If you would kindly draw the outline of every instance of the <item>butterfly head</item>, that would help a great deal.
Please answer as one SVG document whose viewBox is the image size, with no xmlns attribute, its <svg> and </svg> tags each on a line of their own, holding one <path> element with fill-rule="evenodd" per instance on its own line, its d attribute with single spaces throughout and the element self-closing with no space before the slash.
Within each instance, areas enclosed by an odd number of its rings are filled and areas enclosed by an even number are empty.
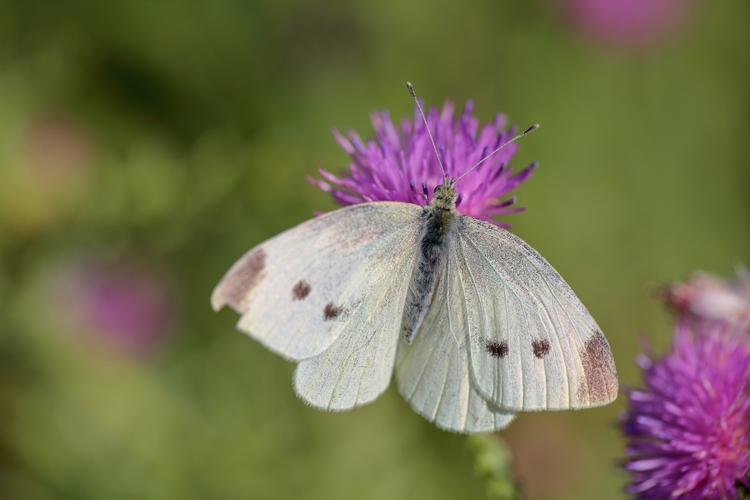
<svg viewBox="0 0 750 500">
<path fill-rule="evenodd" d="M 430 204 L 431 206 L 445 210 L 455 210 L 458 196 L 457 192 L 454 186 L 455 181 L 447 176 L 446 176 L 443 183 L 437 186 L 435 189 L 433 198 Z"/>
</svg>

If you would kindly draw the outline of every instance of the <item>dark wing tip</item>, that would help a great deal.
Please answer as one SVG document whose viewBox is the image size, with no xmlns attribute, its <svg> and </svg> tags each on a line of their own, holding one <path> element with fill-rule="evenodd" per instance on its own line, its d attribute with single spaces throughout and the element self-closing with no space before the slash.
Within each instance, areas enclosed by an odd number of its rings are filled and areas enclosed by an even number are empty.
<svg viewBox="0 0 750 500">
<path fill-rule="evenodd" d="M 611 402 L 617 397 L 618 389 L 618 381 L 613 357 L 609 346 L 603 334 L 596 329 L 579 351 L 584 373 L 578 391 L 578 399 L 581 404 L 591 406 L 600 406 Z"/>
<path fill-rule="evenodd" d="M 263 280 L 267 254 L 262 247 L 248 252 L 236 263 L 232 267 L 213 291 L 211 299 L 212 308 L 216 311 L 220 310 L 223 306 L 228 305 L 237 311 L 241 311 L 249 294 Z"/>
</svg>

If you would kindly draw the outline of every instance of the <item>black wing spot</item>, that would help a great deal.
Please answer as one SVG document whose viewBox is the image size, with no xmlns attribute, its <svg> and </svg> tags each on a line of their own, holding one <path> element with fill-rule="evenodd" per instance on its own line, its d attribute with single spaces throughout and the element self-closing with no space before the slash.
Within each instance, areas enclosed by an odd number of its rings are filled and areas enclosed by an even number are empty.
<svg viewBox="0 0 750 500">
<path fill-rule="evenodd" d="M 493 340 L 487 340 L 486 345 L 486 351 L 492 356 L 498 358 L 503 358 L 507 356 L 508 352 L 508 345 L 507 341 L 498 342 Z"/>
<path fill-rule="evenodd" d="M 293 300 L 299 301 L 307 297 L 311 290 L 311 285 L 304 280 L 300 280 L 300 281 L 296 283 L 292 290 Z"/>
<path fill-rule="evenodd" d="M 532 346 L 534 355 L 539 359 L 544 358 L 550 351 L 550 344 L 548 340 L 544 339 L 537 339 L 532 342 Z"/>
<path fill-rule="evenodd" d="M 340 306 L 334 306 L 333 302 L 329 302 L 325 307 L 323 313 L 324 321 L 336 319 L 341 313 L 344 307 Z"/>
</svg>

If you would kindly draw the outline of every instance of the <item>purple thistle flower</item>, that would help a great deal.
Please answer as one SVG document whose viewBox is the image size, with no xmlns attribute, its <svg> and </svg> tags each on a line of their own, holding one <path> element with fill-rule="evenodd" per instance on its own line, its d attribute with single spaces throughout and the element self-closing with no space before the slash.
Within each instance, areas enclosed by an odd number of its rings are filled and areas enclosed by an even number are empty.
<svg viewBox="0 0 750 500">
<path fill-rule="evenodd" d="M 739 499 L 737 484 L 747 486 L 750 467 L 750 351 L 741 333 L 723 323 L 691 322 L 683 321 L 678 325 L 672 350 L 660 359 L 654 361 L 642 355 L 638 361 L 644 372 L 645 385 L 643 389 L 629 391 L 630 409 L 624 414 L 622 428 L 628 440 L 626 469 L 633 473 L 633 480 L 626 490 L 640 499 Z"/>
<path fill-rule="evenodd" d="M 653 47 L 668 41 L 677 34 L 688 18 L 693 2 L 686 0 L 557 0 L 570 22 L 581 32 L 596 41 L 624 49 L 644 49 Z"/>
<path fill-rule="evenodd" d="M 744 326 L 745 330 L 750 329 L 750 278 L 743 268 L 735 279 L 727 279 L 704 272 L 696 272 L 684 283 L 676 282 L 657 291 L 656 296 L 664 302 L 679 315 L 713 321 L 723 321 L 736 326 Z"/>
<path fill-rule="evenodd" d="M 54 306 L 54 322 L 63 324 L 72 332 L 84 334 L 113 348 L 117 351 L 137 357 L 149 355 L 163 344 L 173 329 L 176 317 L 176 302 L 172 287 L 164 275 L 147 266 L 136 263 L 108 263 L 95 258 L 80 257 L 66 260 L 49 274 L 49 288 Z"/>
<path fill-rule="evenodd" d="M 150 352 L 161 342 L 172 326 L 173 316 L 173 300 L 169 289 L 159 276 L 143 269 L 125 266 L 117 267 L 100 266 L 89 268 L 82 278 L 81 304 L 83 315 L 90 329 L 106 338 L 113 344 L 123 350 L 135 354 L 144 354 Z"/>
<path fill-rule="evenodd" d="M 414 120 L 403 119 L 400 130 L 393 124 L 387 111 L 372 114 L 372 120 L 377 137 L 364 143 L 354 131 L 349 131 L 346 137 L 334 130 L 336 140 L 352 158 L 353 162 L 339 177 L 319 168 L 323 181 L 308 177 L 309 182 L 332 195 L 335 201 L 343 206 L 372 201 L 397 201 L 424 205 L 436 186 L 442 184 L 444 179 L 426 129 L 419 112 L 415 110 Z M 460 117 L 454 118 L 454 103 L 447 100 L 440 114 L 436 108 L 429 109 L 426 116 L 447 175 L 455 180 L 494 150 L 512 138 L 516 131 L 516 127 L 504 132 L 505 116 L 499 113 L 493 122 L 479 129 L 479 120 L 472 115 L 473 103 L 468 101 Z M 529 178 L 536 166 L 535 162 L 514 175 L 508 163 L 517 148 L 517 144 L 508 144 L 456 184 L 459 195 L 457 202 L 458 211 L 464 214 L 490 221 L 502 227 L 511 227 L 490 217 L 520 212 L 525 208 L 512 206 L 516 197 L 503 201 L 499 200 Z"/>
</svg>

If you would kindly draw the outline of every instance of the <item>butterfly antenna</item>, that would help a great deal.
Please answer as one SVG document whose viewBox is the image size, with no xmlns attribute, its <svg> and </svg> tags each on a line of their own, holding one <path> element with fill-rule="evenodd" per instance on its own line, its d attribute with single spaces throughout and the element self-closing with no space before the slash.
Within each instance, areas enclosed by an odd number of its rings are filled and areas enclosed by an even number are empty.
<svg viewBox="0 0 750 500">
<path fill-rule="evenodd" d="M 524 136 L 538 129 L 541 126 L 538 124 L 534 124 L 526 129 L 525 131 L 517 135 L 497 148 L 482 159 L 458 178 L 455 182 L 457 182 L 462 178 L 496 153 L 505 147 L 519 139 Z"/>
<path fill-rule="evenodd" d="M 413 87 L 409 81 L 406 84 L 409 91 L 421 115 L 434 150 L 436 155 L 437 160 L 441 169 L 444 178 L 447 178 L 444 167 L 443 166 L 441 160 L 428 124 L 425 115 L 419 102 L 414 91 Z"/>
</svg>

